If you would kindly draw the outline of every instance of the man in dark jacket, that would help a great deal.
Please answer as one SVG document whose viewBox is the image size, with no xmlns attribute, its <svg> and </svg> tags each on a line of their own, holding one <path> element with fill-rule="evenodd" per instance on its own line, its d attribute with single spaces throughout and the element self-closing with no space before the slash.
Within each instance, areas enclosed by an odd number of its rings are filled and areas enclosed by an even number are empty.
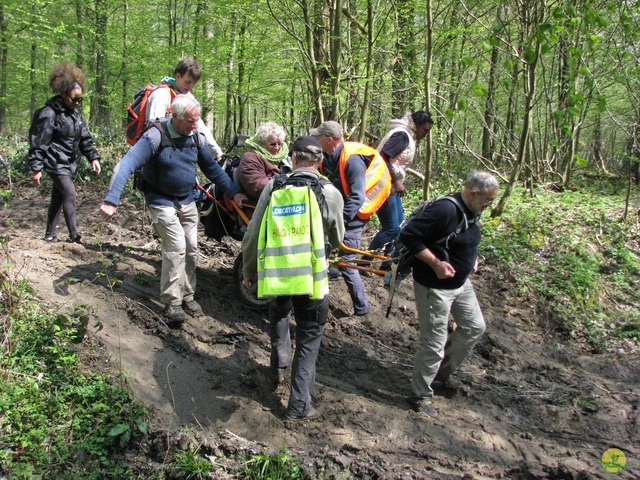
<svg viewBox="0 0 640 480">
<path fill-rule="evenodd" d="M 229 177 L 214 159 L 209 149 L 203 147 L 206 143 L 203 135 L 195 131 L 200 115 L 200 104 L 194 97 L 186 95 L 178 95 L 172 103 L 172 118 L 149 129 L 116 166 L 100 212 L 107 221 L 115 215 L 120 196 L 128 179 L 137 169 L 142 168 L 146 185 L 145 198 L 154 227 L 162 242 L 161 302 L 165 305 L 164 315 L 169 319 L 168 325 L 173 328 L 180 327 L 186 318 L 184 309 L 194 316 L 202 311 L 201 307 L 194 299 L 198 254 L 197 237 L 198 213 L 193 195 L 194 177 L 196 166 L 225 193 L 241 204 L 247 197 L 236 188 Z M 194 135 L 200 135 L 198 141 Z"/>
<path fill-rule="evenodd" d="M 440 200 L 409 221 L 400 233 L 400 240 L 419 261 L 414 262 L 413 271 L 415 296 L 420 326 L 420 343 L 416 351 L 412 379 L 413 396 L 410 400 L 417 412 L 436 418 L 438 414 L 432 402 L 433 395 L 432 382 L 436 380 L 446 383 L 453 381 L 449 376 L 459 367 L 485 330 L 485 323 L 469 275 L 477 269 L 477 252 L 481 237 L 479 225 L 475 220 L 497 197 L 499 186 L 497 180 L 487 172 L 474 171 L 467 177 L 463 191 L 454 195 L 468 220 L 468 228 L 448 240 L 446 248 L 434 243 L 455 231 L 461 220 L 458 207 L 450 201 Z M 454 317 L 457 327 L 448 339 L 449 314 Z"/>
</svg>

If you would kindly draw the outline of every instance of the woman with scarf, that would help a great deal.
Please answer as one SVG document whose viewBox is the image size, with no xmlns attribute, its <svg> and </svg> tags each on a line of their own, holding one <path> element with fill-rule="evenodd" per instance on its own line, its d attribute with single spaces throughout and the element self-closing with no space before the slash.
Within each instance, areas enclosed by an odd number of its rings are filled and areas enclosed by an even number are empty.
<svg viewBox="0 0 640 480">
<path fill-rule="evenodd" d="M 95 147 L 91 136 L 78 108 L 83 99 L 83 93 L 86 87 L 85 76 L 79 67 L 71 63 L 63 63 L 54 67 L 49 78 L 49 85 L 56 95 L 48 100 L 43 107 L 34 112 L 29 135 L 30 146 L 28 159 L 32 172 L 32 180 L 35 185 L 40 185 L 43 170 L 52 180 L 51 198 L 48 210 L 46 230 L 44 241 L 57 242 L 57 229 L 60 213 L 63 212 L 69 234 L 68 241 L 80 244 L 81 236 L 76 229 L 76 190 L 73 181 L 76 176 L 81 156 L 85 156 L 89 161 L 94 172 L 100 174 L 100 156 Z"/>
<path fill-rule="evenodd" d="M 247 149 L 242 158 L 237 171 L 237 178 L 243 190 L 251 200 L 257 201 L 262 191 L 270 179 L 280 174 L 282 162 L 286 162 L 289 151 L 287 145 L 284 141 L 286 134 L 283 128 L 274 122 L 270 121 L 259 125 L 254 136 L 246 141 L 244 145 Z"/>
</svg>

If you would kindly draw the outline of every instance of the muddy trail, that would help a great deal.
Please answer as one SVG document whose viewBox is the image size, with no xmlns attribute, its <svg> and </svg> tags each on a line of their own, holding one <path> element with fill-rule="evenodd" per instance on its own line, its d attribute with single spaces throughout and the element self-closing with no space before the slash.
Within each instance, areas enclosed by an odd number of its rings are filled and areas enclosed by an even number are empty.
<svg viewBox="0 0 640 480">
<path fill-rule="evenodd" d="M 49 194 L 46 182 L 40 189 L 23 184 L 15 187 L 2 224 L 13 276 L 29 280 L 43 303 L 67 311 L 83 304 L 91 308 L 101 329 L 92 329 L 90 342 L 101 354 L 95 365 L 124 371 L 134 395 L 152 410 L 152 432 L 143 445 L 145 459 L 138 453 L 130 460 L 158 466 L 166 457 L 169 446 L 198 444 L 222 465 L 233 471 L 232 457 L 239 452 L 279 451 L 283 445 L 297 458 L 309 478 L 414 479 L 577 479 L 610 478 L 601 461 L 606 450 L 616 447 L 624 452 L 628 463 L 614 474 L 621 479 L 640 478 L 640 452 L 639 397 L 640 371 L 637 350 L 592 351 L 556 336 L 534 300 L 514 297 L 508 277 L 491 265 L 483 265 L 473 279 L 487 324 L 487 331 L 458 374 L 466 388 L 456 391 L 438 390 L 434 403 L 441 415 L 435 419 L 415 415 L 408 403 L 413 355 L 419 337 L 410 278 L 397 291 L 391 316 L 384 318 L 387 293 L 379 276 L 364 277 L 373 312 L 365 322 L 351 315 L 351 303 L 342 280 L 331 283 L 329 320 L 319 358 L 314 402 L 324 413 L 317 420 L 291 424 L 282 421 L 288 393 L 285 389 L 273 391 L 268 380 L 269 342 L 266 314 L 243 305 L 235 294 L 232 267 L 241 245 L 231 238 L 218 242 L 200 235 L 201 254 L 196 298 L 203 308 L 203 315 L 188 320 L 180 330 L 169 330 L 160 317 L 159 291 L 160 251 L 139 201 L 124 201 L 112 223 L 103 223 L 98 215 L 101 193 L 92 194 L 78 186 L 78 225 L 84 243 L 45 243 L 43 238 Z M 68 235 L 62 219 L 58 238 Z"/>
</svg>

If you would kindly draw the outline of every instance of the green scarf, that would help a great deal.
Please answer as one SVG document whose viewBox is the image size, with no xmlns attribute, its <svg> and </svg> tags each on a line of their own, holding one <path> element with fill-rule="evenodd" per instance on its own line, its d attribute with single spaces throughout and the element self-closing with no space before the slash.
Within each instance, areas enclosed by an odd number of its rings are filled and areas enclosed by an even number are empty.
<svg viewBox="0 0 640 480">
<path fill-rule="evenodd" d="M 179 94 L 181 94 L 180 90 L 177 87 L 175 82 L 176 82 L 175 78 L 171 77 L 166 77 L 160 82 L 162 83 L 171 85 L 172 88 Z"/>
<path fill-rule="evenodd" d="M 275 155 L 270 154 L 260 141 L 254 136 L 249 139 L 245 142 L 245 146 L 250 150 L 262 157 L 274 165 L 278 165 L 283 159 L 287 157 L 289 152 L 288 145 L 284 141 L 279 152 Z"/>
</svg>

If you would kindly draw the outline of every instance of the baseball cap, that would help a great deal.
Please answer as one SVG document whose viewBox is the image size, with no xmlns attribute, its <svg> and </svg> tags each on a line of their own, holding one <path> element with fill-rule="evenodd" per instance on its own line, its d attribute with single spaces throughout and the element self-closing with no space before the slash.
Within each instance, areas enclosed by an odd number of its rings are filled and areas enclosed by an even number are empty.
<svg viewBox="0 0 640 480">
<path fill-rule="evenodd" d="M 322 148 L 320 143 L 315 136 L 301 136 L 296 139 L 291 148 L 291 151 L 302 152 L 306 152 L 314 154 L 320 153 L 322 152 Z"/>
<path fill-rule="evenodd" d="M 338 122 L 329 120 L 322 123 L 317 127 L 309 130 L 309 134 L 313 136 L 324 135 L 337 138 L 343 136 L 343 128 Z"/>
</svg>

